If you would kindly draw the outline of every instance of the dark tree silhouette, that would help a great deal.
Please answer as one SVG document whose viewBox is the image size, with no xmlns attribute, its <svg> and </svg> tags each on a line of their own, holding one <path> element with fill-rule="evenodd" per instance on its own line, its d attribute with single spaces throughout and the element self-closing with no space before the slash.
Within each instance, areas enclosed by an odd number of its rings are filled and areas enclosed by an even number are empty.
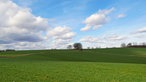
<svg viewBox="0 0 146 82">
<path fill-rule="evenodd" d="M 121 45 L 122 48 L 125 48 L 126 46 L 125 42 L 124 44 L 123 42 Z"/>
<path fill-rule="evenodd" d="M 132 45 L 132 43 L 129 43 L 128 42 L 127 47 L 131 47 Z"/>
<path fill-rule="evenodd" d="M 74 43 L 73 47 L 74 45 L 74 49 L 81 50 L 82 50 L 82 44 L 80 43 Z"/>
<path fill-rule="evenodd" d="M 68 45 L 67 48 L 68 49 L 72 49 L 72 45 Z"/>
</svg>

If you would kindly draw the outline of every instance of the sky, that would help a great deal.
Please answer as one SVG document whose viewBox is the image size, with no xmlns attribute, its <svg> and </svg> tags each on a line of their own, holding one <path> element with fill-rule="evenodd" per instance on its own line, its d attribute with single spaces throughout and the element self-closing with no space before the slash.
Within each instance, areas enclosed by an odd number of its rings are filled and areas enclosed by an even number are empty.
<svg viewBox="0 0 146 82">
<path fill-rule="evenodd" d="M 66 49 L 68 45 L 72 45 L 78 42 L 82 43 L 83 48 L 92 47 L 94 48 L 99 47 L 103 48 L 110 47 L 120 47 L 121 44 L 124 43 L 128 44 L 128 42 L 142 44 L 140 43 L 146 42 L 146 10 L 145 12 L 146 4 L 146 0 L 0 0 L 0 49 L 15 49 L 19 50 L 28 49 Z"/>
</svg>

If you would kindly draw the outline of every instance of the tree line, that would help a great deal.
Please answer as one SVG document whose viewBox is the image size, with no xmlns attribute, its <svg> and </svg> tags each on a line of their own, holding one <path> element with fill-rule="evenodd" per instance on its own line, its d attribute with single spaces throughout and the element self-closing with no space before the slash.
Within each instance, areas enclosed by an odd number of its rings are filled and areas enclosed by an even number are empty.
<svg viewBox="0 0 146 82">
<path fill-rule="evenodd" d="M 67 49 L 71 49 L 82 50 L 83 48 L 82 49 L 82 44 L 80 43 L 74 43 L 73 45 L 69 45 L 68 44 Z"/>
<path fill-rule="evenodd" d="M 126 44 L 127 43 L 122 43 L 121 46 L 123 48 L 127 47 L 130 48 L 146 48 L 146 42 L 141 43 L 139 44 L 135 42 L 134 43 L 130 43 Z"/>
<path fill-rule="evenodd" d="M 0 52 L 6 52 L 11 51 L 15 51 L 15 49 L 7 49 L 5 50 L 0 50 Z"/>
</svg>

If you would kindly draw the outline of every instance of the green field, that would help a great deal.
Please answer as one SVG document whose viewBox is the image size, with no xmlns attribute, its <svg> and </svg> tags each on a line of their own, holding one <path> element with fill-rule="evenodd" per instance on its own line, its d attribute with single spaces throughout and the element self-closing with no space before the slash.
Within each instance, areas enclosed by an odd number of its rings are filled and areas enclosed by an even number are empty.
<svg viewBox="0 0 146 82">
<path fill-rule="evenodd" d="M 0 52 L 0 82 L 146 82 L 146 49 L 144 48 L 120 48 L 118 49 L 105 49 L 85 50 L 81 51 L 75 50 L 43 50 L 25 51 L 5 52 Z"/>
</svg>

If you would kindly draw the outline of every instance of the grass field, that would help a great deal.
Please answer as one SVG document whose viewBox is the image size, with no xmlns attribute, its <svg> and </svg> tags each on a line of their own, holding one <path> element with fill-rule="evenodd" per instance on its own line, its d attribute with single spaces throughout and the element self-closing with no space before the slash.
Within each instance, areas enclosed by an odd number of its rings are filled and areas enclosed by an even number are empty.
<svg viewBox="0 0 146 82">
<path fill-rule="evenodd" d="M 117 49 L 106 49 L 86 50 L 81 51 L 73 50 L 48 50 L 26 51 L 6 52 L 1 52 L 0 55 L 0 82 L 146 82 L 146 49 L 144 48 L 121 48 Z"/>
</svg>

